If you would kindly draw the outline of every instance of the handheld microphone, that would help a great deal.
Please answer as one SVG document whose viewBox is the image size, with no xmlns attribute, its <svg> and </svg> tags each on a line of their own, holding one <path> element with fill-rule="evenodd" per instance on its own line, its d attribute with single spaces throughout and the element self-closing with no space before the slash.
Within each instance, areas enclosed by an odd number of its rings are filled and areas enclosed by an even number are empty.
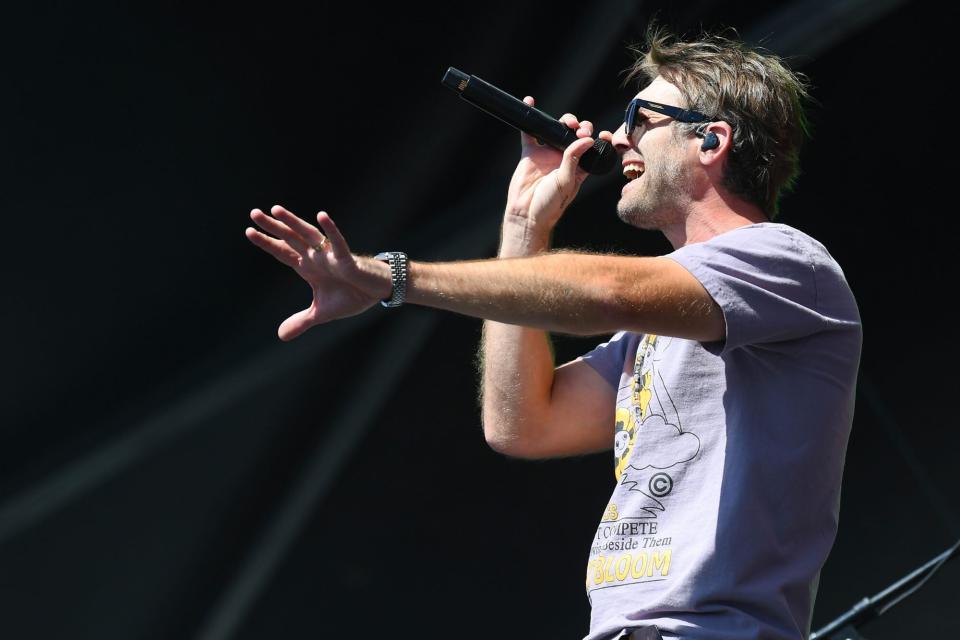
<svg viewBox="0 0 960 640">
<path fill-rule="evenodd" d="M 444 85 L 458 93 L 461 98 L 511 126 L 535 137 L 540 141 L 556 149 L 561 151 L 578 139 L 575 131 L 558 120 L 475 76 L 466 74 L 450 66 L 442 79 Z M 596 139 L 593 147 L 587 150 L 579 160 L 579 167 L 592 174 L 605 174 L 613 168 L 616 158 L 616 152 L 608 142 Z"/>
</svg>

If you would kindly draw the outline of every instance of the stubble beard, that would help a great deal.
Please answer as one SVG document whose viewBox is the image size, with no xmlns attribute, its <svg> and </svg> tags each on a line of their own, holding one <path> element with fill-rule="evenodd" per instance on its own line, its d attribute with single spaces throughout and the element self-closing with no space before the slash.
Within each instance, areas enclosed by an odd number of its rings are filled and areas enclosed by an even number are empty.
<svg viewBox="0 0 960 640">
<path fill-rule="evenodd" d="M 635 185 L 633 192 L 621 198 L 617 205 L 618 217 L 627 224 L 646 230 L 659 230 L 679 220 L 685 207 L 687 183 L 686 173 L 679 155 L 674 148 L 666 148 L 648 163 L 644 175 L 636 180 L 643 180 L 643 185 Z"/>
</svg>

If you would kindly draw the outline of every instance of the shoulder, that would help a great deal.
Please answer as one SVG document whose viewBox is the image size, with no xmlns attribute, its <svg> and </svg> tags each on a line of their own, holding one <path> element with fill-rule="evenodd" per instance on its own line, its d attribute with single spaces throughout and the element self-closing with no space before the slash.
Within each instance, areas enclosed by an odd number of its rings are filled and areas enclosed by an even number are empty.
<svg viewBox="0 0 960 640">
<path fill-rule="evenodd" d="M 722 233 L 702 242 L 688 245 L 679 249 L 675 253 L 707 249 L 735 256 L 748 256 L 761 251 L 784 257 L 805 257 L 818 260 L 828 259 L 832 261 L 832 258 L 824 245 L 799 229 L 781 223 L 763 222 L 743 226 Z"/>
<path fill-rule="evenodd" d="M 733 229 L 702 242 L 687 245 L 666 256 L 680 263 L 700 281 L 723 311 L 727 329 L 726 349 L 742 345 L 788 340 L 842 327 L 853 328 L 859 326 L 859 314 L 855 300 L 839 266 L 823 244 L 798 229 L 780 223 L 759 223 Z"/>
<path fill-rule="evenodd" d="M 845 278 L 839 265 L 822 243 L 800 230 L 781 223 L 763 222 L 740 227 L 715 236 L 705 241 L 681 247 L 667 256 L 687 266 L 707 265 L 713 268 L 743 274 L 758 271 L 774 276 L 798 280 L 803 284 L 815 288 L 818 281 L 833 280 L 845 283 Z"/>
</svg>

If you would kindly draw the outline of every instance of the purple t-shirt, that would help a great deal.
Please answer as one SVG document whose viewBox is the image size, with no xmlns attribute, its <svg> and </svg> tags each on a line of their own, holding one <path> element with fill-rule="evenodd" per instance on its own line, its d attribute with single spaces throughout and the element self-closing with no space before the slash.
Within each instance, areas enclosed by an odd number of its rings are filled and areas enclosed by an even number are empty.
<svg viewBox="0 0 960 640">
<path fill-rule="evenodd" d="M 734 229 L 703 242 L 685 246 L 667 255 L 691 272 L 721 307 L 726 321 L 726 339 L 711 343 L 622 331 L 583 357 L 618 391 L 614 447 L 616 484 L 591 546 L 585 583 L 592 610 L 589 640 L 615 638 L 621 630 L 656 625 L 667 638 L 726 640 L 797 640 L 807 637 L 820 571 L 836 535 L 842 470 L 852 419 L 862 334 L 857 305 L 840 267 L 819 242 L 785 224 L 761 223 Z"/>
</svg>

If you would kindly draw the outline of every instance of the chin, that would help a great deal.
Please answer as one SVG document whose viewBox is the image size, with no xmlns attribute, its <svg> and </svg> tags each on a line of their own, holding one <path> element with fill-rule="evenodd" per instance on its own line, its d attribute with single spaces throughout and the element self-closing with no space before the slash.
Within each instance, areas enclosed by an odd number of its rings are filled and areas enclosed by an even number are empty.
<svg viewBox="0 0 960 640">
<path fill-rule="evenodd" d="M 618 204 L 617 211 L 618 217 L 627 224 L 645 230 L 654 230 L 659 228 L 656 214 L 644 209 L 639 208 L 634 206 L 632 207 L 621 202 Z"/>
</svg>

